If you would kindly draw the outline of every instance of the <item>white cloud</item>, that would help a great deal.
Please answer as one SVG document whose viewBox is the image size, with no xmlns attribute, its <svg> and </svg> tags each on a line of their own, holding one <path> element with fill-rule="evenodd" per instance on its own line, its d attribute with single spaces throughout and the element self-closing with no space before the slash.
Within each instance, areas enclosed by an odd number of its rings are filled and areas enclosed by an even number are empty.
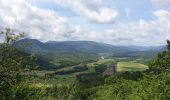
<svg viewBox="0 0 170 100">
<path fill-rule="evenodd" d="M 97 23 L 110 23 L 114 22 L 117 16 L 118 16 L 118 12 L 117 11 L 107 7 L 103 7 L 102 5 L 102 1 L 104 0 L 56 0 L 57 3 L 63 6 L 70 8 L 74 11 L 79 15 L 85 18 L 90 21 Z"/>
<path fill-rule="evenodd" d="M 170 3 L 170 0 L 151 0 L 151 2 L 157 6 L 162 6 L 167 4 Z"/>
<path fill-rule="evenodd" d="M 170 12 L 169 12 L 165 10 L 158 10 L 153 13 L 155 17 L 156 18 L 150 21 L 149 21 L 142 19 L 141 19 L 137 22 L 133 22 L 127 23 L 119 22 L 121 23 L 117 24 L 115 28 L 113 29 L 101 31 L 95 31 L 85 30 L 80 27 L 77 27 L 77 31 L 72 34 L 75 39 L 80 40 L 87 40 L 94 41 L 103 42 L 115 45 L 155 45 L 162 45 L 166 44 L 166 40 L 169 39 L 170 39 Z"/>
<path fill-rule="evenodd" d="M 4 0 L 0 0 L 0 25 L 4 27 L 8 27 L 13 28 L 20 31 L 26 32 L 27 37 L 42 40 L 64 40 L 66 35 L 67 34 L 73 30 L 66 19 L 60 16 L 59 16 L 54 12 L 49 10 L 41 9 L 35 6 L 33 6 L 28 3 L 24 0 Z"/>
<path fill-rule="evenodd" d="M 27 37 L 41 40 L 46 41 L 69 40 L 86 40 L 102 42 L 108 43 L 116 45 L 158 45 L 165 44 L 166 40 L 170 38 L 170 12 L 166 10 L 158 10 L 153 13 L 155 17 L 155 19 L 151 20 L 146 20 L 142 19 L 136 22 L 132 22 L 126 23 L 122 22 L 116 23 L 115 27 L 112 29 L 105 30 L 101 31 L 89 30 L 85 29 L 80 25 L 76 26 L 72 26 L 67 20 L 67 19 L 56 14 L 56 12 L 50 10 L 44 9 L 39 8 L 28 3 L 27 1 L 23 0 L 11 0 L 13 1 L 5 0 L 0 0 L 0 25 L 4 27 L 8 26 L 20 31 L 25 32 Z M 93 16 L 97 16 L 96 13 L 100 12 L 101 6 L 100 8 L 99 6 L 102 1 L 98 0 L 90 0 L 93 2 L 80 3 L 84 6 L 83 7 L 88 8 L 86 12 L 90 11 L 89 16 Z M 79 2 L 75 0 L 78 4 L 79 6 Z M 65 1 L 67 4 L 67 0 L 62 0 Z M 130 11 L 127 11 L 127 15 L 129 15 L 128 12 Z M 94 15 L 93 14 L 91 15 L 92 11 L 93 13 L 94 11 Z M 105 19 L 110 19 L 106 17 L 105 17 Z M 0 36 L 0 41 L 2 40 Z M 104 22 L 106 21 L 102 21 L 100 22 Z M 89 9 L 94 9 L 91 11 L 92 10 Z M 97 24 L 96 27 L 98 27 Z"/>
</svg>

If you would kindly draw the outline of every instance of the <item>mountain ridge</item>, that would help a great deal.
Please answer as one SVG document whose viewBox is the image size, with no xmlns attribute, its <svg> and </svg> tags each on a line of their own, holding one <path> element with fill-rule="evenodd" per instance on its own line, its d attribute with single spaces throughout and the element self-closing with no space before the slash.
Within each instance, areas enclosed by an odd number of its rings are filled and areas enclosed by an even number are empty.
<svg viewBox="0 0 170 100">
<path fill-rule="evenodd" d="M 19 47 L 19 44 L 22 43 L 32 43 L 26 47 L 27 50 L 32 52 L 35 51 L 41 51 L 56 52 L 67 51 L 71 52 L 72 51 L 77 52 L 94 53 L 96 54 L 101 53 L 113 53 L 111 54 L 118 53 L 134 52 L 141 51 L 163 51 L 166 46 L 134 46 L 119 46 L 103 43 L 91 41 L 54 41 L 42 42 L 38 40 L 34 39 L 22 39 L 18 41 L 17 41 L 13 44 L 15 47 Z"/>
</svg>

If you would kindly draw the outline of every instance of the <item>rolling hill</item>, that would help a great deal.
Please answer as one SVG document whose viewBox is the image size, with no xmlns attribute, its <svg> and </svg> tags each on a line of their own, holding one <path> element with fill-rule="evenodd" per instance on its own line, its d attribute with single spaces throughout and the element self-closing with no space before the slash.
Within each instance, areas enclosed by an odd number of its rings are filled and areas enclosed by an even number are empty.
<svg viewBox="0 0 170 100">
<path fill-rule="evenodd" d="M 46 42 L 44 43 L 39 41 L 35 39 L 23 39 L 18 41 L 13 44 L 15 47 L 19 47 L 20 45 L 25 43 L 26 44 L 30 43 L 30 45 L 29 45 L 25 48 L 26 52 L 42 53 L 46 53 L 63 52 L 77 52 L 84 53 L 97 54 L 102 53 L 115 54 L 125 54 L 134 52 L 149 51 L 158 51 L 162 50 L 165 46 L 154 46 L 150 47 L 140 46 L 115 46 L 108 44 L 96 42 L 90 41 L 52 41 Z"/>
</svg>

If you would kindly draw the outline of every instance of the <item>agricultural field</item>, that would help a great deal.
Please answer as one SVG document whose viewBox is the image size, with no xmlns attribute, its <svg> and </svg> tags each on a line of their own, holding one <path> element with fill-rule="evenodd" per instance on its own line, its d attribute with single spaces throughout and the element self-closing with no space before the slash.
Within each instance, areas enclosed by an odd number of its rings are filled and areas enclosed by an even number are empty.
<svg viewBox="0 0 170 100">
<path fill-rule="evenodd" d="M 106 65 L 111 63 L 115 63 L 116 61 L 116 59 L 100 59 L 96 62 L 95 62 L 87 64 L 88 67 L 93 67 L 97 66 L 101 64 L 106 64 Z"/>
<path fill-rule="evenodd" d="M 116 71 L 118 72 L 131 71 L 143 71 L 149 68 L 148 67 L 148 66 L 140 63 L 128 62 L 118 62 L 117 64 Z"/>
<path fill-rule="evenodd" d="M 74 83 L 75 79 L 76 81 L 76 76 L 78 76 L 82 74 L 101 74 L 106 70 L 107 66 L 107 65 L 111 64 L 115 64 L 117 63 L 116 71 L 118 72 L 131 71 L 142 71 L 147 69 L 149 68 L 145 65 L 139 62 L 139 60 L 144 60 L 142 59 L 137 59 L 133 60 L 129 58 L 123 57 L 117 57 L 117 58 L 99 59 L 95 62 L 86 64 L 81 64 L 83 63 L 73 66 L 62 67 L 52 71 L 43 70 L 39 71 L 35 71 L 39 78 L 40 76 L 41 78 L 45 77 L 45 80 L 38 79 L 37 82 L 38 83 L 44 83 L 49 84 L 47 83 L 57 84 L 61 84 L 61 83 L 65 84 Z"/>
</svg>

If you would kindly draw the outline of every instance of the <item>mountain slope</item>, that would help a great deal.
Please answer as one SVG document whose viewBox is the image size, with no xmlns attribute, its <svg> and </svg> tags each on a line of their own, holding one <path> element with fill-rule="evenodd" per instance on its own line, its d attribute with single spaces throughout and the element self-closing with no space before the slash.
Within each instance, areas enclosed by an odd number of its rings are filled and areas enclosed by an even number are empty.
<svg viewBox="0 0 170 100">
<path fill-rule="evenodd" d="M 63 52 L 79 52 L 86 53 L 97 54 L 101 53 L 118 54 L 131 52 L 144 51 L 152 51 L 161 50 L 164 46 L 147 47 L 141 46 L 115 46 L 103 43 L 101 43 L 90 41 L 62 41 L 56 42 L 58 41 L 52 41 L 46 42 L 44 43 L 34 39 L 23 39 L 14 43 L 15 48 L 20 46 L 20 44 L 28 43 L 26 44 L 30 43 L 30 45 L 26 46 L 25 49 L 28 52 L 40 53 Z"/>
</svg>

